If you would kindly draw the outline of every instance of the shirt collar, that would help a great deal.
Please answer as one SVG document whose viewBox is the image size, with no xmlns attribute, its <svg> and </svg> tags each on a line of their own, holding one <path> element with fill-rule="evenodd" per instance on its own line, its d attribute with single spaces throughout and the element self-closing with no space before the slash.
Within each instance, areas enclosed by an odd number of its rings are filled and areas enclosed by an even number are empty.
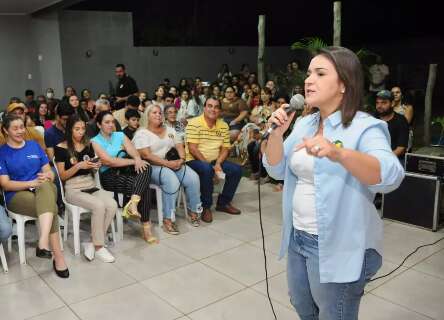
<svg viewBox="0 0 444 320">
<path fill-rule="evenodd" d="M 324 122 L 324 125 L 328 123 L 331 125 L 329 126 L 335 127 L 341 123 L 342 121 L 342 114 L 340 110 L 337 111 L 333 113 L 329 116 L 327 118 Z"/>
</svg>

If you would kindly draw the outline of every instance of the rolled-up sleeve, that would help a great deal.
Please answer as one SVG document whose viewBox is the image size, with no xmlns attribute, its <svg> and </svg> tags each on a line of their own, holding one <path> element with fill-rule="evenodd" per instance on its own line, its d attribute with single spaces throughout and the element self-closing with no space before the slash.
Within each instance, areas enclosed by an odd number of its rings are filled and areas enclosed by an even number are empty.
<svg viewBox="0 0 444 320">
<path fill-rule="evenodd" d="M 374 193 L 388 193 L 398 188 L 404 178 L 405 174 L 403 167 L 398 159 L 391 150 L 390 143 L 390 137 L 386 123 L 381 123 L 370 127 L 363 132 L 358 146 L 358 150 L 374 157 L 379 161 L 380 167 L 380 173 L 381 179 L 380 183 L 368 186 L 369 190 Z"/>
<path fill-rule="evenodd" d="M 273 179 L 278 180 L 284 180 L 285 172 L 285 165 L 286 161 L 285 160 L 285 155 L 278 164 L 274 165 L 273 166 L 268 163 L 267 158 L 265 152 L 262 158 L 262 159 L 262 161 L 264 166 L 267 172 Z"/>
</svg>

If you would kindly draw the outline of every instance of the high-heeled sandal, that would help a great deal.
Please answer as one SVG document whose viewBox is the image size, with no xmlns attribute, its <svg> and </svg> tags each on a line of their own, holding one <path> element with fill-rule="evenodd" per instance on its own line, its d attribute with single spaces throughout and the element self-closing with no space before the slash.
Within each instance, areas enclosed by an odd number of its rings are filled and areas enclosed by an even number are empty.
<svg viewBox="0 0 444 320">
<path fill-rule="evenodd" d="M 158 243 L 158 239 L 154 236 L 153 235 L 151 229 L 151 225 L 149 222 L 148 224 L 144 223 L 142 225 L 142 238 L 149 244 L 153 244 Z"/>
<path fill-rule="evenodd" d="M 124 207 L 122 213 L 122 217 L 126 218 L 127 219 L 140 219 L 141 217 L 140 213 L 136 209 L 135 213 L 132 209 L 133 205 L 133 203 L 137 209 L 137 205 L 140 201 L 140 196 L 136 195 L 132 195 L 130 200 L 128 202 Z"/>
</svg>

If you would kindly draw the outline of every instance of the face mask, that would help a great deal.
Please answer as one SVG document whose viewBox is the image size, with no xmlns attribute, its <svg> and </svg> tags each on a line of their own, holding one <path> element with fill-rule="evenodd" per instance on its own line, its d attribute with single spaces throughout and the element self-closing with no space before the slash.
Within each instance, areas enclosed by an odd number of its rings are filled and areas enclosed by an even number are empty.
<svg viewBox="0 0 444 320">
<path fill-rule="evenodd" d="M 54 97 L 54 93 L 52 92 L 48 92 L 46 95 L 48 99 L 52 99 Z"/>
</svg>

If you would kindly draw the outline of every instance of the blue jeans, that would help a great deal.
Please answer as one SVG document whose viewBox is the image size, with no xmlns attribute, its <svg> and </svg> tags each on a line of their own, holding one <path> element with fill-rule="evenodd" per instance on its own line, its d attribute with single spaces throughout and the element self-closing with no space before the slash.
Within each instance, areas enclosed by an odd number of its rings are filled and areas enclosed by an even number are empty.
<svg viewBox="0 0 444 320">
<path fill-rule="evenodd" d="M 5 209 L 1 206 L 0 207 L 0 242 L 2 242 L 8 239 L 11 235 L 12 231 L 12 227 L 10 218 L 6 215 Z"/>
<path fill-rule="evenodd" d="M 212 197 L 214 184 L 213 186 L 214 169 L 212 164 L 198 160 L 193 160 L 186 163 L 195 171 L 196 171 L 200 178 L 200 184 L 202 204 L 203 208 L 211 208 L 213 199 Z M 228 161 L 224 161 L 221 166 L 224 173 L 226 174 L 224 186 L 222 192 L 219 196 L 217 205 L 224 206 L 228 204 L 232 201 L 242 175 L 242 170 L 240 166 L 234 163 Z"/>
<path fill-rule="evenodd" d="M 360 301 L 363 294 L 366 283 L 376 274 L 382 263 L 382 259 L 375 249 L 367 249 L 365 255 L 361 275 L 357 281 L 349 283 L 320 283 L 319 267 L 318 244 L 317 236 L 309 234 L 303 231 L 293 229 L 288 251 L 287 277 L 291 304 L 294 306 L 301 320 L 315 320 L 319 319 L 326 320 L 357 320 Z"/>
<path fill-rule="evenodd" d="M 162 190 L 162 201 L 164 218 L 171 219 L 172 212 L 175 212 L 177 198 L 180 191 L 178 191 L 182 177 L 183 179 L 182 186 L 184 187 L 187 200 L 187 206 L 190 211 L 200 214 L 202 211 L 202 207 L 200 197 L 200 186 L 199 177 L 194 170 L 187 166 L 183 166 L 177 172 L 163 166 L 159 182 L 159 177 L 161 166 L 152 165 L 151 181 L 152 183 L 160 186 Z"/>
</svg>

